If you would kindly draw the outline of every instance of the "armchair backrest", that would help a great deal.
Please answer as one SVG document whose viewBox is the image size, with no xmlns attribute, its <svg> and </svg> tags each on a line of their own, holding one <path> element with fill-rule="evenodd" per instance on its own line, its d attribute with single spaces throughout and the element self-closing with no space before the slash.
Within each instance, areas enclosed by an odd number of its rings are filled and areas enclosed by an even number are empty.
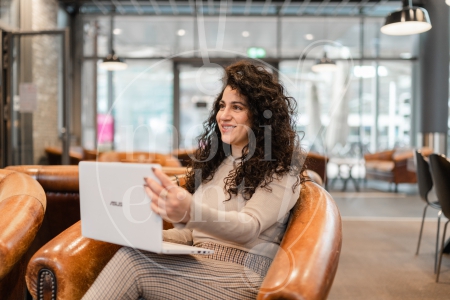
<svg viewBox="0 0 450 300">
<path fill-rule="evenodd" d="M 0 170 L 0 299 L 24 299 L 25 283 L 24 279 L 25 271 L 25 266 L 30 256 L 25 255 L 33 241 L 43 220 L 46 208 L 46 199 L 45 194 L 41 186 L 28 175 L 7 170 Z"/>
<path fill-rule="evenodd" d="M 340 214 L 331 196 L 320 186 L 311 182 L 305 182 L 302 187 L 299 200 L 293 209 L 290 221 L 279 250 L 268 272 L 259 292 L 258 299 L 326 299 L 331 287 L 338 265 L 342 241 L 342 228 Z"/>
<path fill-rule="evenodd" d="M 329 157 L 325 156 L 312 152 L 308 152 L 305 162 L 306 168 L 315 172 L 320 176 L 324 184 L 326 182 L 327 178 L 326 179 L 327 164 L 329 160 Z"/>
<path fill-rule="evenodd" d="M 101 162 L 151 162 L 158 163 L 163 166 L 170 167 L 181 167 L 181 163 L 174 156 L 157 153 L 147 152 L 117 152 L 111 151 L 102 153 L 98 156 L 98 161 Z"/>
</svg>

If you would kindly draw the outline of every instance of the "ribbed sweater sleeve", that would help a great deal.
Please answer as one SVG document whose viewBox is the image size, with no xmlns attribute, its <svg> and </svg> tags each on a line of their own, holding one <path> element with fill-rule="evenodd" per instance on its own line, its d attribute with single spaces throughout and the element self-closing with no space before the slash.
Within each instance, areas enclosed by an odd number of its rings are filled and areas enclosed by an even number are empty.
<svg viewBox="0 0 450 300">
<path fill-rule="evenodd" d="M 192 245 L 193 243 L 192 231 L 191 230 L 186 228 L 181 229 L 175 228 L 171 228 L 173 229 L 163 230 L 163 240 L 169 242 L 177 243 L 179 244 Z"/>
</svg>

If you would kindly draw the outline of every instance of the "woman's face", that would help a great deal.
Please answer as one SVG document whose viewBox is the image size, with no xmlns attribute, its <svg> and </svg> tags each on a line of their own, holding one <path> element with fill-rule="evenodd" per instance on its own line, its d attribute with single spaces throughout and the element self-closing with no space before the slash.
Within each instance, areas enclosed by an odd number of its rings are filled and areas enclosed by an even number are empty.
<svg viewBox="0 0 450 300">
<path fill-rule="evenodd" d="M 248 144 L 248 131 L 250 128 L 251 124 L 248 113 L 249 111 L 247 102 L 245 98 L 238 94 L 237 90 L 233 90 L 229 85 L 224 90 L 222 98 L 219 103 L 220 108 L 216 116 L 216 120 L 218 124 L 221 134 L 221 138 L 223 142 L 237 147 L 242 148 Z"/>
</svg>

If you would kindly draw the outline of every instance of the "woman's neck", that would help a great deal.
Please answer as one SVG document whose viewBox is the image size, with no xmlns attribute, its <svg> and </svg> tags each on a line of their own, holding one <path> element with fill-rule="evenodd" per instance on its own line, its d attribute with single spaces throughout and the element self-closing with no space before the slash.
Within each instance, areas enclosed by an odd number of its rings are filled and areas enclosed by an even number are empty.
<svg viewBox="0 0 450 300">
<path fill-rule="evenodd" d="M 232 153 L 231 154 L 235 159 L 238 158 L 242 157 L 242 149 L 245 147 L 241 147 L 233 145 L 231 147 L 231 151 Z"/>
</svg>

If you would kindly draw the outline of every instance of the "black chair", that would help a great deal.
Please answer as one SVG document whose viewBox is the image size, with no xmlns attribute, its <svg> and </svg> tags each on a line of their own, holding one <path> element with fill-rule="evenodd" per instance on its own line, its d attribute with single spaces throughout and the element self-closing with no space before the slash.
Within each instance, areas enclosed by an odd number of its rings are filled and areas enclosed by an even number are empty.
<svg viewBox="0 0 450 300">
<path fill-rule="evenodd" d="M 450 163 L 445 156 L 435 154 L 431 154 L 429 158 L 431 170 L 432 178 L 434 183 L 437 196 L 443 213 L 445 217 L 450 218 L 450 187 L 449 183 L 450 177 Z M 439 282 L 439 277 L 442 258 L 443 252 L 444 252 L 446 232 L 447 226 L 450 221 L 448 219 L 444 226 L 444 230 L 442 239 L 438 265 L 436 278 L 436 282 Z"/>
<path fill-rule="evenodd" d="M 433 182 L 428 163 L 424 158 L 421 152 L 415 150 L 415 158 L 416 164 L 419 193 L 420 197 L 427 203 L 424 208 L 422 221 L 417 248 L 416 255 L 420 254 L 419 253 L 420 246 L 424 223 L 425 218 L 427 209 L 429 206 L 438 210 L 439 210 L 438 217 L 438 221 L 436 241 L 435 260 L 434 272 L 436 273 L 438 256 L 439 242 L 440 225 L 441 207 L 438 201 L 432 202 L 428 200 L 428 195 L 433 186 Z"/>
</svg>

